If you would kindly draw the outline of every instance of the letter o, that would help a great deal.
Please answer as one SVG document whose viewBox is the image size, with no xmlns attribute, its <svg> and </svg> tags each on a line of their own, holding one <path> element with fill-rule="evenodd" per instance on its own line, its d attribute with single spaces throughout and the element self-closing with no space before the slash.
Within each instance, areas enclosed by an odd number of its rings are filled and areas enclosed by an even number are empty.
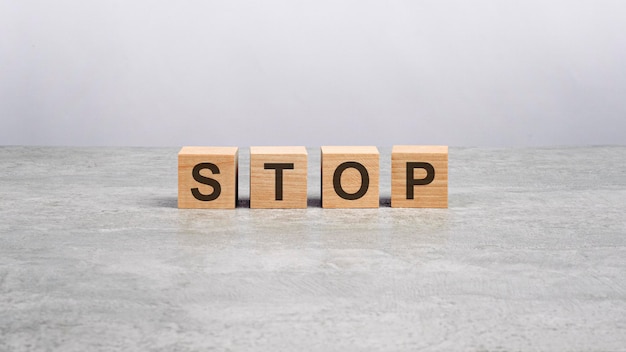
<svg viewBox="0 0 626 352">
<path fill-rule="evenodd" d="M 363 165 L 357 162 L 349 161 L 341 164 L 335 169 L 333 177 L 333 183 L 334 189 L 337 195 L 342 198 L 348 200 L 356 200 L 362 197 L 367 193 L 369 186 L 369 175 L 367 169 Z M 344 171 L 349 168 L 353 168 L 360 172 L 361 178 L 361 186 L 357 192 L 353 193 L 348 193 L 342 188 L 341 183 L 341 176 Z"/>
</svg>

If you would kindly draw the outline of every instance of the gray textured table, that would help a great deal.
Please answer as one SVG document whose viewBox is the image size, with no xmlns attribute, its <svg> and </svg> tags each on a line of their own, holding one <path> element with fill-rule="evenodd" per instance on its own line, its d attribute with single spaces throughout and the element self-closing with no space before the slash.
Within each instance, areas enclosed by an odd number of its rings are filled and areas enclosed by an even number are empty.
<svg viewBox="0 0 626 352">
<path fill-rule="evenodd" d="M 432 350 L 589 351 L 626 350 L 626 147 L 535 149 L 450 149 L 450 209 L 389 209 L 389 148 L 381 148 L 381 208 L 370 210 L 332 210 L 319 208 L 319 149 L 310 149 L 309 191 L 310 207 L 305 210 L 249 210 L 245 198 L 236 210 L 177 210 L 176 148 L 63 148 L 1 147 L 0 156 L 0 351 L 45 350 L 161 350 L 165 351 L 220 350 Z M 240 182 L 242 199 L 248 195 L 247 148 L 242 148 Z"/>
</svg>

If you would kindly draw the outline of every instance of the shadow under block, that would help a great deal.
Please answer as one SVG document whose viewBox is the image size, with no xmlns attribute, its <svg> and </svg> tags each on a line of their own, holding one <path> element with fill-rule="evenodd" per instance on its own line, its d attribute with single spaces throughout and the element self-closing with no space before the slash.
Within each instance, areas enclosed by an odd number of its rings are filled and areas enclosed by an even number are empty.
<svg viewBox="0 0 626 352">
<path fill-rule="evenodd" d="M 183 147 L 178 154 L 178 208 L 225 209 L 235 209 L 237 200 L 238 154 L 238 147 Z"/>
<path fill-rule="evenodd" d="M 322 146 L 321 151 L 321 192 L 323 208 L 379 208 L 379 153 L 377 148 L 373 146 Z"/>
<path fill-rule="evenodd" d="M 250 208 L 307 208 L 307 152 L 305 147 L 250 147 Z"/>
<path fill-rule="evenodd" d="M 448 208 L 448 146 L 394 146 L 392 150 L 391 177 L 391 206 L 402 208 Z"/>
</svg>

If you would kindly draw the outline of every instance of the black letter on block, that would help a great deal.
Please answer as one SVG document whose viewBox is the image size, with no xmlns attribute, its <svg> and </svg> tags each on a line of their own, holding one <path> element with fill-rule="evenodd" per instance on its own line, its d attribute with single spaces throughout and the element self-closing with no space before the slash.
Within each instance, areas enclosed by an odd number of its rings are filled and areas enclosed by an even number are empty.
<svg viewBox="0 0 626 352">
<path fill-rule="evenodd" d="M 333 185 L 336 193 L 342 198 L 348 200 L 355 200 L 360 198 L 364 196 L 367 192 L 369 185 L 369 175 L 367 169 L 361 164 L 357 162 L 344 162 L 338 166 L 334 173 L 333 178 Z M 360 188 L 356 193 L 350 194 L 344 191 L 341 185 L 341 176 L 343 172 L 349 168 L 353 168 L 357 169 L 360 173 L 362 182 Z"/>
<path fill-rule="evenodd" d="M 197 199 L 201 201 L 211 201 L 217 199 L 221 193 L 221 187 L 218 181 L 214 179 L 206 177 L 199 174 L 202 169 L 207 169 L 211 170 L 215 174 L 220 174 L 220 171 L 216 164 L 210 163 L 201 163 L 194 166 L 192 174 L 195 181 L 204 184 L 209 185 L 214 188 L 212 194 L 205 195 L 201 193 L 198 188 L 192 188 L 191 191 L 192 195 Z"/>
<path fill-rule="evenodd" d="M 264 169 L 268 170 L 272 169 L 276 170 L 275 175 L 275 200 L 283 200 L 283 170 L 288 169 L 294 169 L 294 163 L 264 163 Z"/>
<path fill-rule="evenodd" d="M 435 174 L 435 170 L 433 166 L 429 163 L 425 162 L 406 162 L 406 199 L 414 199 L 414 190 L 413 186 L 418 185 L 425 185 L 429 184 L 434 180 Z M 422 179 L 418 179 L 416 180 L 413 178 L 414 174 L 414 169 L 419 168 L 426 170 L 426 177 Z"/>
</svg>

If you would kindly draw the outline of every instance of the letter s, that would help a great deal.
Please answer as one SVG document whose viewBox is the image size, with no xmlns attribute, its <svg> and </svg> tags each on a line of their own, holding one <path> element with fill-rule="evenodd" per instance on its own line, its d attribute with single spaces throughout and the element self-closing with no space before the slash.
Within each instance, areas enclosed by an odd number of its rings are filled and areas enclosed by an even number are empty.
<svg viewBox="0 0 626 352">
<path fill-rule="evenodd" d="M 192 195 L 197 199 L 201 201 L 211 201 L 216 199 L 220 196 L 221 192 L 221 187 L 218 181 L 214 179 L 200 175 L 200 171 L 204 169 L 209 169 L 214 174 L 221 174 L 218 166 L 212 163 L 201 163 L 194 166 L 192 173 L 194 180 L 200 183 L 208 185 L 213 188 L 213 192 L 207 195 L 200 193 L 199 188 L 192 188 L 191 191 Z"/>
</svg>

